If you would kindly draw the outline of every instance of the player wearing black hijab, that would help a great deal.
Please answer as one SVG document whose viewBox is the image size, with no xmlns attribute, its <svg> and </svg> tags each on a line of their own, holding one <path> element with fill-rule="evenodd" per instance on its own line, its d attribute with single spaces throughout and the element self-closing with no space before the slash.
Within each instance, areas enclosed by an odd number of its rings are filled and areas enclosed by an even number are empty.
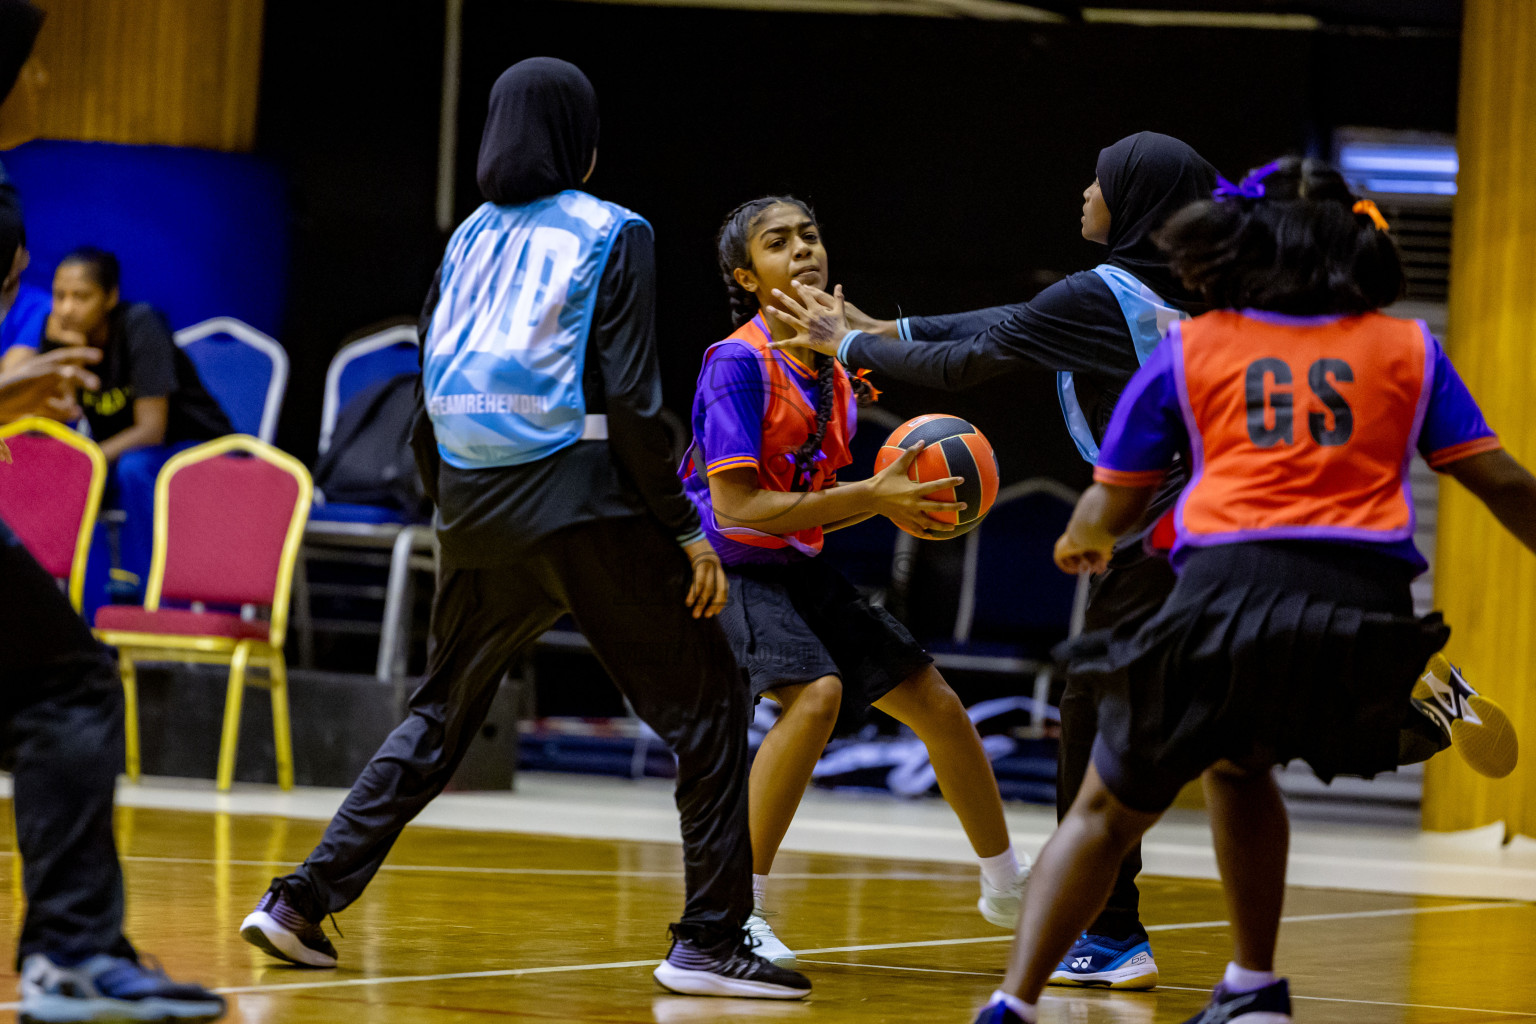
<svg viewBox="0 0 1536 1024">
<path fill-rule="evenodd" d="M 652 229 L 639 215 L 580 190 L 595 165 L 598 128 L 596 92 L 580 70 L 563 61 L 535 57 L 506 70 L 493 87 L 476 176 L 487 201 L 453 232 L 421 317 L 423 404 L 413 442 L 423 480 L 438 506 L 441 564 L 431 618 L 427 675 L 409 702 L 408 714 L 362 773 L 317 847 L 296 871 L 276 880 L 241 926 L 241 937 L 274 956 L 308 966 L 335 967 L 337 954 L 318 922 L 358 899 L 407 823 L 443 789 L 476 736 L 508 667 L 564 614 L 570 613 L 637 712 L 675 751 L 687 898 L 670 953 L 655 975 L 664 986 L 684 994 L 797 999 L 809 993 L 809 981 L 752 953 L 743 927 L 753 904 L 747 810 L 747 694 L 716 616 L 726 599 L 726 578 L 676 475 L 663 426 L 653 315 L 654 273 Z"/>
<path fill-rule="evenodd" d="M 849 331 L 832 330 L 842 341 L 818 346 L 849 365 L 934 388 L 960 391 L 1023 366 L 1055 369 L 1065 422 L 1083 456 L 1092 462 L 1120 393 L 1171 321 L 1202 311 L 1195 297 L 1176 280 L 1149 235 L 1173 212 L 1210 194 L 1216 183 L 1216 170 L 1183 141 L 1144 131 L 1120 140 L 1099 153 L 1095 180 L 1084 193 L 1083 235 L 1108 247 L 1106 261 L 1094 270 L 1075 273 L 1041 291 L 1029 302 L 948 315 L 879 321 L 849 309 Z M 1145 989 L 1157 983 L 1156 969 L 1139 916 L 1139 845 L 1126 858 L 1104 911 L 1052 981 Z M 1118 548 L 1111 571 L 1093 578 L 1084 629 L 1105 628 L 1144 617 L 1157 609 L 1171 591 L 1175 577 L 1164 559 L 1145 553 L 1141 537 L 1178 496 L 1182 471 L 1171 474 L 1139 529 Z M 1062 731 L 1058 777 L 1058 815 L 1069 809 L 1086 773 L 1097 723 L 1091 692 L 1069 679 L 1060 705 Z M 778 305 L 794 317 L 800 305 L 784 296 Z M 889 337 L 923 344 L 895 344 Z"/>
<path fill-rule="evenodd" d="M 846 324 L 831 314 L 836 304 L 816 289 L 802 290 L 813 311 L 788 296 L 779 296 L 785 314 L 813 334 L 793 341 L 836 356 L 845 364 L 934 388 L 960 391 L 1023 365 L 1057 370 L 1059 395 L 1068 429 L 1084 458 L 1093 463 L 1119 395 L 1172 321 L 1205 311 L 1198 299 L 1174 274 L 1151 236 L 1172 214 L 1191 203 L 1209 198 L 1218 181 L 1214 168 L 1185 143 L 1165 135 L 1141 131 L 1100 151 L 1093 183 L 1084 191 L 1082 235 L 1109 248 L 1105 263 L 1051 285 L 1029 302 L 951 315 L 880 321 L 849 308 Z M 1174 587 L 1175 575 L 1163 556 L 1148 551 L 1147 535 L 1176 501 L 1187 475 L 1177 462 L 1136 527 L 1118 542 L 1108 570 L 1092 579 L 1084 625 L 1084 643 L 1095 643 L 1113 630 L 1137 628 L 1160 608 Z M 1134 881 L 1142 865 L 1140 843 L 1125 857 L 1105 908 L 1060 963 L 1050 983 L 1141 989 L 1157 984 L 1157 970 L 1139 914 L 1139 891 Z M 1066 815 L 1084 781 L 1098 725 L 1091 687 L 1069 674 L 1061 701 L 1061 739 L 1058 776 L 1058 816 Z M 1404 764 L 1423 760 L 1452 743 L 1449 722 L 1416 699 L 1405 712 L 1399 761 Z M 891 344 L 889 337 L 923 344 Z"/>
</svg>

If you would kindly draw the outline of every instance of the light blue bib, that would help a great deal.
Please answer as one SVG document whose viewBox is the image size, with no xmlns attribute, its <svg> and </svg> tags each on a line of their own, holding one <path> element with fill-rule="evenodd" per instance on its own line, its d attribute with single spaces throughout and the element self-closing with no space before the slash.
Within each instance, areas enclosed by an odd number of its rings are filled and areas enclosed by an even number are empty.
<svg viewBox="0 0 1536 1024">
<path fill-rule="evenodd" d="M 427 333 L 422 372 L 426 403 L 443 460 L 458 468 L 486 468 L 523 464 L 544 458 L 584 437 L 607 436 L 588 421 L 582 385 L 586 350 L 598 289 L 614 240 L 625 224 L 645 221 L 635 213 L 574 189 L 517 206 L 484 204 L 456 230 L 449 243 L 440 274 L 440 297 Z"/>
<path fill-rule="evenodd" d="M 1120 268 L 1105 264 L 1093 269 L 1116 297 L 1130 333 L 1139 363 L 1144 363 L 1157 346 L 1168 329 L 1174 322 L 1188 318 L 1188 314 L 1171 306 L 1133 275 Z M 1057 375 L 1058 397 L 1069 432 L 1083 457 L 1091 464 L 1096 464 L 1099 451 L 1087 418 L 1076 396 L 1072 372 L 1060 371 Z"/>
</svg>

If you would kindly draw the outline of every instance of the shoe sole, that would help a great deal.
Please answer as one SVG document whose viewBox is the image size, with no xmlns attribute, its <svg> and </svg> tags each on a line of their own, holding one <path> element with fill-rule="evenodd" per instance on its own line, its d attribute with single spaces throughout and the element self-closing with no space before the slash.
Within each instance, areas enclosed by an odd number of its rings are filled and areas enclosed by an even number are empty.
<svg viewBox="0 0 1536 1024">
<path fill-rule="evenodd" d="M 1103 988 L 1118 990 L 1146 990 L 1154 988 L 1158 984 L 1159 976 L 1155 968 L 1149 972 L 1139 967 L 1088 974 L 1053 973 L 1046 984 L 1070 987 Z"/>
<path fill-rule="evenodd" d="M 336 968 L 337 960 L 305 946 L 292 932 L 285 928 L 263 911 L 254 911 L 241 924 L 240 935 L 243 940 L 275 958 L 301 966 L 317 968 Z"/>
<path fill-rule="evenodd" d="M 160 999 L 129 1001 L 109 999 L 85 999 L 54 996 L 45 996 L 24 1002 L 18 1013 L 18 1024 L 171 1024 L 198 1024 L 217 1020 L 225 1014 L 227 1008 L 219 1003 Z"/>
<path fill-rule="evenodd" d="M 1501 779 L 1511 774 L 1518 762 L 1519 754 L 1518 736 L 1508 716 L 1498 703 L 1475 692 L 1463 699 L 1482 724 L 1462 718 L 1453 719 L 1450 726 L 1452 746 L 1472 769 L 1485 777 Z M 1443 654 L 1435 654 L 1427 668 L 1436 678 L 1453 686 L 1454 670 Z M 1444 713 L 1431 688 L 1421 680 L 1415 684 L 1412 697 L 1430 703 Z"/>
<path fill-rule="evenodd" d="M 998 913 L 991 906 L 986 897 L 980 897 L 977 902 L 977 909 L 983 918 L 996 927 L 1008 930 L 1014 930 L 1017 926 L 1018 915 L 1022 910 L 1022 900 L 1012 916 L 1006 916 Z"/>
<path fill-rule="evenodd" d="M 809 995 L 810 990 L 772 984 L 733 979 L 703 971 L 686 970 L 664 962 L 654 971 L 654 976 L 660 985 L 670 991 L 685 995 L 790 1000 L 797 1000 Z"/>
<path fill-rule="evenodd" d="M 1474 696 L 1467 701 L 1471 709 L 1482 721 L 1481 726 L 1461 718 L 1451 724 L 1452 745 L 1473 770 L 1489 778 L 1501 779 L 1512 773 L 1518 762 L 1519 756 L 1518 736 L 1507 715 L 1496 702 L 1481 696 Z"/>
</svg>

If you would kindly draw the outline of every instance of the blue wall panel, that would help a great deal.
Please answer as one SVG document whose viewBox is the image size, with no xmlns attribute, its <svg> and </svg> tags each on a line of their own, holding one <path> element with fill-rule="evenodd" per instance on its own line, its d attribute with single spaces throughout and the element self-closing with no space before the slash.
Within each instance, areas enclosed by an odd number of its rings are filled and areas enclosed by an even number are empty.
<svg viewBox="0 0 1536 1024">
<path fill-rule="evenodd" d="M 115 252 L 122 262 L 124 301 L 148 301 L 164 310 L 176 330 L 217 314 L 234 316 L 279 339 L 287 288 L 289 214 L 283 177 L 270 165 L 252 156 L 181 148 L 38 140 L 0 155 L 24 205 L 32 263 L 23 280 L 49 289 L 55 264 L 69 250 L 88 243 Z"/>
</svg>

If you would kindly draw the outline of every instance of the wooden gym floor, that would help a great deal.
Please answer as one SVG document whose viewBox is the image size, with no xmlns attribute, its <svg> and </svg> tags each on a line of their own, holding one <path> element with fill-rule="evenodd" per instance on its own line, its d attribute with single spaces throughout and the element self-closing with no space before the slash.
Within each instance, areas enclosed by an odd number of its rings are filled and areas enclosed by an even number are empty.
<svg viewBox="0 0 1536 1024">
<path fill-rule="evenodd" d="M 412 827 L 362 900 L 340 916 L 342 969 L 312 972 L 272 962 L 238 939 L 237 927 L 273 876 L 301 860 L 321 834 L 323 823 L 283 818 L 119 807 L 118 828 L 128 887 L 128 935 L 177 977 L 199 980 L 234 996 L 229 1020 L 265 1024 L 529 1021 L 677 1024 L 729 1021 L 967 1023 L 999 979 L 1008 941 L 975 913 L 976 870 L 963 864 L 782 853 L 775 874 L 776 928 L 802 958 L 816 990 L 805 1004 L 687 998 L 658 989 L 649 972 L 668 947 L 665 926 L 681 905 L 681 853 L 673 844 L 562 838 Z M 1292 888 L 1287 903 L 1279 962 L 1293 982 L 1297 1021 L 1312 1024 L 1429 1024 L 1536 1020 L 1536 904 Z M 1077 1024 L 1159 1024 L 1183 1021 L 1198 1010 L 1227 959 L 1225 913 L 1215 881 L 1147 877 L 1143 902 L 1164 984 L 1152 994 L 1049 990 L 1044 1020 Z M 16 934 L 22 894 L 12 828 L 0 824 L 0 862 L 8 865 L 10 899 L 0 902 L 0 934 Z M 0 1001 L 16 990 L 6 951 Z"/>
</svg>

